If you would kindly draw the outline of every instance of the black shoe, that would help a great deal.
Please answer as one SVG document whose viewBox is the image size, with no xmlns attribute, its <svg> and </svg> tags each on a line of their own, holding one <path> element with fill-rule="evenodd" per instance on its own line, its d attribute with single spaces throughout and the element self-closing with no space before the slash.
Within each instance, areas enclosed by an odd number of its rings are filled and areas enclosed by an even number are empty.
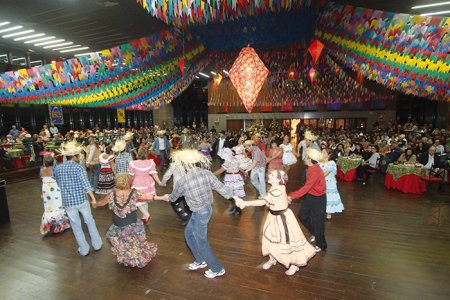
<svg viewBox="0 0 450 300">
<path fill-rule="evenodd" d="M 233 213 L 230 214 L 236 216 L 238 215 L 241 215 L 241 209 L 239 207 L 235 207 L 235 209 Z"/>
</svg>

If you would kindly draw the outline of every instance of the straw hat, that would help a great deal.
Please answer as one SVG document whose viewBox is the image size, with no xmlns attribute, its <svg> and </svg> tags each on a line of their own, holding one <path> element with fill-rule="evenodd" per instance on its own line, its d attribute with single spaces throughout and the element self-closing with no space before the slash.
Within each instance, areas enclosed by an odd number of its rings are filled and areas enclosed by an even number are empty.
<svg viewBox="0 0 450 300">
<path fill-rule="evenodd" d="M 256 137 L 257 137 L 261 138 L 261 134 L 260 133 L 256 133 L 255 136 Z"/>
<path fill-rule="evenodd" d="M 159 136 L 160 135 L 164 135 L 166 132 L 166 130 L 159 130 L 161 131 L 157 131 L 157 135 Z"/>
<path fill-rule="evenodd" d="M 201 154 L 198 150 L 190 149 L 186 149 L 184 150 L 180 150 L 172 152 L 172 160 L 175 168 L 176 168 L 183 172 L 187 169 L 194 169 L 198 164 L 202 168 L 209 169 L 211 163 L 205 155 Z"/>
<path fill-rule="evenodd" d="M 245 146 L 250 146 L 254 144 L 254 141 L 252 140 L 247 140 L 242 144 Z"/>
<path fill-rule="evenodd" d="M 190 131 L 186 128 L 181 132 L 184 133 L 188 133 Z"/>
<path fill-rule="evenodd" d="M 234 154 L 230 148 L 224 148 L 220 151 L 219 151 L 217 155 L 226 161 L 231 162 L 234 156 Z"/>
<path fill-rule="evenodd" d="M 120 139 L 116 141 L 114 147 L 111 149 L 115 152 L 121 152 L 125 150 L 126 146 L 126 141 L 122 139 Z"/>
<path fill-rule="evenodd" d="M 314 160 L 318 162 L 323 160 L 323 157 L 321 153 L 315 149 L 309 148 L 309 146 L 306 150 L 306 153 L 310 159 Z"/>
<path fill-rule="evenodd" d="M 305 134 L 305 139 L 313 141 L 317 140 L 318 136 L 313 135 L 311 131 L 306 131 Z"/>
<path fill-rule="evenodd" d="M 133 138 L 133 133 L 129 132 L 128 133 L 127 132 L 123 138 L 123 140 L 128 141 L 128 140 L 132 140 Z"/>
<path fill-rule="evenodd" d="M 59 151 L 62 155 L 69 156 L 74 156 L 80 154 L 81 154 L 84 149 L 82 145 L 77 144 L 76 140 L 71 142 L 67 142 L 62 144 Z"/>
</svg>

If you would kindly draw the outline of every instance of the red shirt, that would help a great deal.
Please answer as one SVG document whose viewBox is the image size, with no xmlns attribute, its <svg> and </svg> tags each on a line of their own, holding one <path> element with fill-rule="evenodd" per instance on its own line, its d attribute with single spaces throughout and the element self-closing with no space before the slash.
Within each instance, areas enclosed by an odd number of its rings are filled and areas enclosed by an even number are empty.
<svg viewBox="0 0 450 300">
<path fill-rule="evenodd" d="M 306 184 L 297 191 L 290 194 L 291 199 L 297 199 L 308 193 L 315 196 L 320 196 L 326 194 L 326 183 L 324 173 L 320 166 L 317 163 L 307 168 L 308 170 Z"/>
<path fill-rule="evenodd" d="M 260 141 L 259 141 L 256 143 L 254 144 L 264 152 L 265 156 L 267 156 L 267 150 L 265 144 Z"/>
</svg>

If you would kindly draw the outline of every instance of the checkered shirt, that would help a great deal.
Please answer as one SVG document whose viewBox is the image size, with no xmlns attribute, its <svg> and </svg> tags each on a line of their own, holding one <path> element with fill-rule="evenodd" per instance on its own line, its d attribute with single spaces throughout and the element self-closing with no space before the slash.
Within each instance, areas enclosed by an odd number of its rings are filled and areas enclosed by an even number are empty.
<svg viewBox="0 0 450 300">
<path fill-rule="evenodd" d="M 253 161 L 257 161 L 256 167 L 260 168 L 262 167 L 263 169 L 266 165 L 266 159 L 263 151 L 255 145 L 252 150 L 252 159 Z"/>
<path fill-rule="evenodd" d="M 115 166 L 114 164 L 116 174 L 123 173 L 128 173 L 129 165 L 132 160 L 133 160 L 131 154 L 126 152 L 122 152 L 115 160 Z"/>
<path fill-rule="evenodd" d="M 176 201 L 179 197 L 184 196 L 188 205 L 192 212 L 198 211 L 212 204 L 213 200 L 213 195 L 212 191 L 213 189 L 227 199 L 231 198 L 235 195 L 209 171 L 197 168 L 190 171 L 177 182 L 172 194 L 169 195 L 169 200 L 172 202 Z"/>
<path fill-rule="evenodd" d="M 80 205 L 86 201 L 86 193 L 91 190 L 93 190 L 89 182 L 87 174 L 84 166 L 80 164 L 73 161 L 68 161 L 64 163 L 59 165 L 55 169 L 55 175 L 57 183 L 61 191 L 62 201 L 62 205 L 65 207 Z"/>
</svg>

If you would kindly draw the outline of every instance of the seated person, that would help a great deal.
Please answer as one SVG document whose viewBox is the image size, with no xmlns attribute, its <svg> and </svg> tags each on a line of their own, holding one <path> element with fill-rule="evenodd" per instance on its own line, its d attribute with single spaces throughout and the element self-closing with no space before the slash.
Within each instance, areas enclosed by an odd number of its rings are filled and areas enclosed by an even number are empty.
<svg viewBox="0 0 450 300">
<path fill-rule="evenodd" d="M 380 158 L 379 154 L 377 153 L 379 150 L 379 146 L 377 145 L 372 145 L 372 154 L 369 160 L 364 161 L 363 163 L 356 168 L 355 173 L 357 177 L 357 180 L 361 180 L 360 181 L 364 180 L 363 176 L 365 176 L 367 180 L 369 176 L 368 170 L 376 170 L 379 158 Z"/>
<path fill-rule="evenodd" d="M 354 154 L 358 156 L 362 157 L 363 153 L 364 152 L 365 152 L 361 144 L 359 143 L 354 144 L 355 148 L 352 152 L 351 154 Z"/>
<path fill-rule="evenodd" d="M 403 153 L 403 152 L 399 146 L 399 145 L 398 141 L 393 141 L 391 142 L 392 148 L 392 150 L 386 153 L 385 157 L 382 162 L 381 168 L 381 172 L 384 173 L 386 172 L 386 165 L 393 162 L 398 160 L 398 159 Z"/>
<path fill-rule="evenodd" d="M 416 163 L 416 156 L 412 148 L 407 148 L 409 149 L 406 149 L 405 153 L 404 153 L 399 157 L 398 161 L 400 162 L 404 162 L 412 164 Z"/>
<path fill-rule="evenodd" d="M 383 152 L 389 152 L 390 150 L 390 148 L 388 144 L 387 145 L 387 140 L 383 140 L 382 139 L 381 144 L 379 147 L 380 150 L 378 151 Z"/>
<path fill-rule="evenodd" d="M 443 166 L 445 165 L 441 163 L 440 155 L 436 154 L 436 148 L 433 146 L 431 146 L 428 151 L 428 153 L 423 153 L 419 158 L 419 163 L 423 164 L 424 165 L 426 170 L 427 170 L 427 175 L 429 175 L 431 169 L 432 169 L 439 175 L 444 177 L 443 181 L 447 183 L 447 171 L 441 168 L 445 167 Z"/>
<path fill-rule="evenodd" d="M 361 155 L 361 158 L 365 160 L 371 159 L 369 158 L 371 157 L 373 153 L 372 152 L 372 148 L 373 146 L 369 144 L 367 147 L 367 150 L 363 151 Z"/>
<path fill-rule="evenodd" d="M 13 161 L 13 158 L 11 158 L 6 150 L 1 146 L 0 147 L 0 161 L 4 162 L 5 164 L 5 170 L 10 169 L 11 169 Z"/>
<path fill-rule="evenodd" d="M 336 148 L 335 152 L 335 156 L 337 157 L 344 156 L 344 149 L 343 144 L 339 143 Z"/>
</svg>

